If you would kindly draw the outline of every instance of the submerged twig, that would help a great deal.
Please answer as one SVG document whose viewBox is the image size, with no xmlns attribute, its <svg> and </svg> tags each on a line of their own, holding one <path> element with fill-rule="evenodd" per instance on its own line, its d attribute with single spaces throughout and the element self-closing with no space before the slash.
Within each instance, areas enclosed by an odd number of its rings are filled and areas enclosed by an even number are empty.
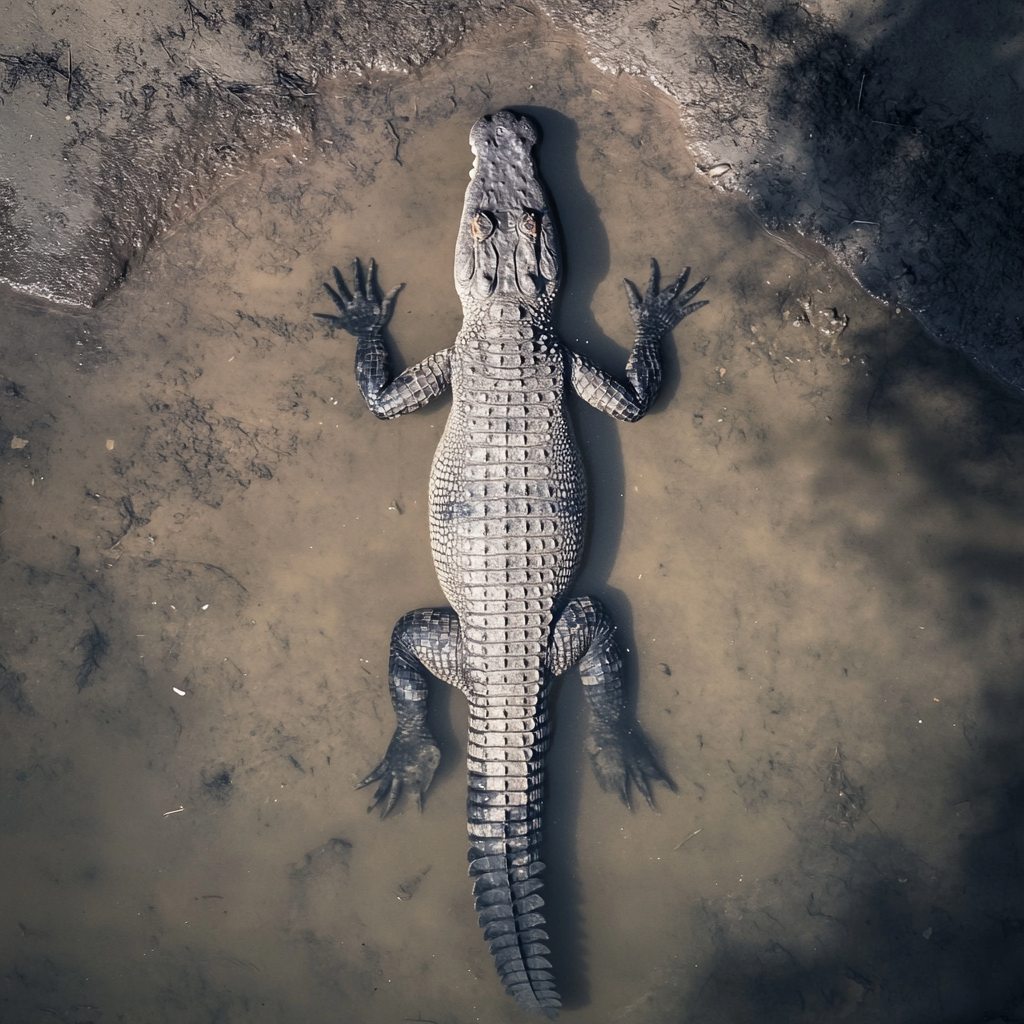
<svg viewBox="0 0 1024 1024">
<path fill-rule="evenodd" d="M 702 828 L 698 828 L 684 839 L 680 844 L 673 848 L 673 852 L 679 849 L 690 839 L 702 831 Z"/>
</svg>

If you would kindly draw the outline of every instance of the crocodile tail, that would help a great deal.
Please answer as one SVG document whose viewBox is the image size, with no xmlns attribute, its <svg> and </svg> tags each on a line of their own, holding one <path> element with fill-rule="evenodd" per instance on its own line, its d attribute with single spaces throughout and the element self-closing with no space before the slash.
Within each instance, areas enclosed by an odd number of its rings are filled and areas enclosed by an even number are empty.
<svg viewBox="0 0 1024 1024">
<path fill-rule="evenodd" d="M 484 765 L 470 763 L 469 783 L 470 876 L 474 879 L 476 908 L 498 972 L 507 991 L 524 1010 L 555 1019 L 561 1003 L 551 971 L 544 918 L 539 911 L 543 906 L 541 874 L 545 867 L 537 855 L 540 838 L 540 787 L 543 774 L 537 765 L 521 762 L 487 765 L 491 773 L 478 772 Z M 501 797 L 515 799 L 513 794 L 527 797 L 523 804 L 501 806 Z M 496 791 L 496 780 L 518 784 L 513 792 Z M 505 770 L 526 772 L 503 777 Z"/>
<path fill-rule="evenodd" d="M 470 853 L 470 874 L 475 880 L 476 908 L 499 975 L 507 991 L 524 1010 L 555 1018 L 561 1003 L 546 956 L 550 951 L 546 943 L 545 919 L 539 910 L 545 903 L 540 893 L 543 884 L 539 876 L 545 867 L 534 850 L 527 848 L 521 837 L 497 838 L 472 836 Z"/>
</svg>

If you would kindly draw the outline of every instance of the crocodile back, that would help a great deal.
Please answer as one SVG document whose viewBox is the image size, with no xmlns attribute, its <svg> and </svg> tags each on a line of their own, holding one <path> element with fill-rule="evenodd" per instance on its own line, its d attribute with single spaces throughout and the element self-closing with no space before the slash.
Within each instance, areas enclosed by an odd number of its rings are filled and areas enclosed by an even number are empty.
<svg viewBox="0 0 1024 1024">
<path fill-rule="evenodd" d="M 451 379 L 453 406 L 433 463 L 429 495 L 431 540 L 436 572 L 446 596 L 459 615 L 466 638 L 482 629 L 488 636 L 499 628 L 491 614 L 522 617 L 518 627 L 530 631 L 508 643 L 538 642 L 537 653 L 546 646 L 552 606 L 570 585 L 580 565 L 586 517 L 586 493 L 581 461 L 564 408 L 566 356 L 548 323 L 533 318 L 534 310 L 513 306 L 492 306 L 490 314 L 462 327 L 452 356 Z M 475 647 L 466 665 L 467 681 L 478 678 L 491 657 L 490 640 L 474 635 Z"/>
<path fill-rule="evenodd" d="M 581 462 L 564 409 L 568 360 L 552 328 L 551 309 L 561 273 L 553 216 L 531 153 L 538 133 L 531 120 L 506 110 L 478 120 L 470 134 L 475 160 L 456 245 L 455 276 L 465 320 L 449 360 L 453 406 L 433 464 L 430 488 L 431 542 L 438 579 L 460 620 L 459 681 L 469 700 L 468 795 L 469 858 L 479 918 L 503 983 L 524 1009 L 554 1016 L 560 1003 L 545 955 L 539 855 L 543 801 L 543 756 L 548 744 L 548 659 L 554 614 L 580 566 L 586 517 L 586 494 Z"/>
<path fill-rule="evenodd" d="M 469 698 L 468 807 L 471 875 L 476 879 L 477 909 L 505 986 L 525 1008 L 552 1013 L 559 1005 L 544 953 L 539 873 L 544 869 L 538 857 L 543 803 L 543 756 L 548 743 L 547 660 L 554 612 L 579 567 L 585 524 L 585 488 L 580 458 L 564 412 L 565 356 L 548 325 L 518 307 L 493 306 L 485 317 L 463 326 L 452 359 L 453 408 L 433 465 L 430 493 L 432 547 L 439 580 L 461 623 L 460 683 Z"/>
</svg>

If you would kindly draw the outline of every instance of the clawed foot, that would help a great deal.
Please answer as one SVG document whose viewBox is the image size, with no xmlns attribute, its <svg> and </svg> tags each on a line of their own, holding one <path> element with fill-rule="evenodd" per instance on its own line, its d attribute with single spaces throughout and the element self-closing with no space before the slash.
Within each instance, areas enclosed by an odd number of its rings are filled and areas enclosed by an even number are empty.
<svg viewBox="0 0 1024 1024">
<path fill-rule="evenodd" d="M 594 728 L 586 743 L 594 772 L 603 790 L 616 793 L 625 805 L 630 808 L 629 789 L 631 784 L 640 792 L 650 807 L 654 807 L 650 784 L 657 780 L 675 792 L 675 784 L 658 766 L 638 726 L 630 729 L 608 725 L 601 725 Z"/>
<path fill-rule="evenodd" d="M 413 735 L 401 734 L 396 730 L 384 758 L 376 768 L 357 785 L 355 789 L 360 789 L 374 782 L 380 782 L 368 811 L 373 810 L 381 801 L 385 801 L 380 817 L 385 818 L 393 808 L 404 790 L 411 790 L 415 792 L 418 807 L 422 810 L 424 793 L 430 784 L 440 759 L 440 751 L 430 733 L 423 732 Z"/>
<path fill-rule="evenodd" d="M 403 285 L 399 285 L 382 297 L 376 279 L 376 265 L 374 259 L 370 260 L 365 278 L 358 258 L 353 261 L 353 281 L 354 297 L 349 291 L 339 270 L 335 266 L 333 270 L 337 291 L 325 282 L 324 287 L 340 310 L 340 315 L 314 313 L 313 315 L 358 337 L 372 331 L 383 327 L 391 317 L 395 298 Z"/>
<path fill-rule="evenodd" d="M 646 292 L 642 298 L 633 282 L 623 279 L 627 290 L 630 309 L 635 324 L 639 333 L 651 334 L 659 338 L 670 331 L 687 315 L 708 304 L 705 300 L 694 303 L 689 302 L 702 288 L 709 278 L 704 279 L 686 292 L 682 292 L 689 277 L 690 268 L 686 268 L 674 283 L 659 294 L 660 271 L 657 262 L 651 258 L 651 274 Z"/>
</svg>

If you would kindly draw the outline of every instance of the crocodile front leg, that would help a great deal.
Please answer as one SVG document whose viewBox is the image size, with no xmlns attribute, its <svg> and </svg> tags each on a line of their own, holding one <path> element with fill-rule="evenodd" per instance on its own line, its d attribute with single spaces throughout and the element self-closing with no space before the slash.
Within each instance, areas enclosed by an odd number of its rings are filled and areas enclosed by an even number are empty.
<svg viewBox="0 0 1024 1024">
<path fill-rule="evenodd" d="M 380 419 L 389 419 L 418 408 L 444 392 L 450 383 L 450 348 L 436 353 L 391 380 L 390 360 L 383 336 L 383 330 L 392 315 L 395 298 L 403 285 L 399 285 L 382 297 L 376 282 L 376 263 L 370 259 L 366 277 L 357 258 L 353 265 L 354 295 L 350 293 L 339 270 L 333 267 L 337 291 L 325 282 L 324 287 L 339 309 L 340 315 L 313 313 L 319 318 L 354 335 L 357 339 L 355 372 L 357 383 L 371 412 Z"/>
<path fill-rule="evenodd" d="M 596 777 L 604 790 L 614 792 L 629 807 L 629 788 L 632 783 L 652 808 L 651 781 L 660 781 L 674 791 L 675 785 L 657 764 L 639 725 L 630 719 L 625 702 L 622 658 L 615 636 L 615 626 L 603 607 L 591 597 L 573 598 L 553 624 L 551 654 L 551 673 L 559 676 L 578 662 L 592 718 L 587 747 Z"/>
<path fill-rule="evenodd" d="M 659 293 L 659 269 L 656 261 L 652 259 L 651 277 L 643 299 L 632 282 L 625 280 L 632 317 L 637 329 L 637 337 L 626 369 L 627 383 L 623 384 L 575 352 L 571 357 L 571 382 L 576 393 L 594 407 L 623 421 L 634 422 L 644 416 L 657 397 L 662 381 L 661 339 L 689 314 L 706 305 L 706 301 L 690 302 L 706 283 L 707 278 L 683 293 L 690 271 L 688 267 L 672 285 Z"/>
<path fill-rule="evenodd" d="M 386 818 L 405 789 L 414 791 L 420 807 L 440 759 L 440 751 L 427 725 L 428 674 L 432 674 L 454 685 L 459 685 L 456 659 L 460 633 L 459 621 L 455 612 L 448 608 L 414 610 L 401 618 L 393 629 L 389 661 L 389 689 L 398 724 L 383 760 L 356 788 L 379 782 L 370 810 L 384 800 L 381 816 Z"/>
</svg>

